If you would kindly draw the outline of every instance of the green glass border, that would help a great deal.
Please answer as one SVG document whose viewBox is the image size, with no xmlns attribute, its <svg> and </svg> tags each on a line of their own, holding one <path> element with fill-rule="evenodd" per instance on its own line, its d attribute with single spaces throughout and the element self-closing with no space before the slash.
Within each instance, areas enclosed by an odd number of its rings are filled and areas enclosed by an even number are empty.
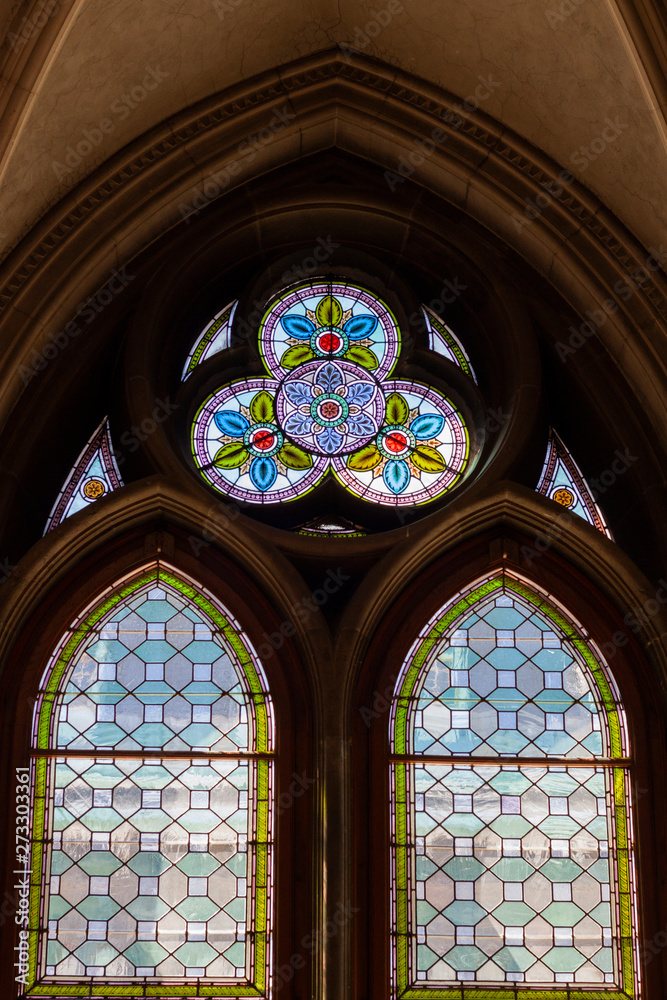
<svg viewBox="0 0 667 1000">
<path fill-rule="evenodd" d="M 189 376 L 200 363 L 202 355 L 212 340 L 226 322 L 227 323 L 235 303 L 233 303 L 225 309 L 222 314 L 217 320 L 213 320 L 210 328 L 203 334 L 199 343 L 194 350 L 186 372 L 185 377 Z"/>
<path fill-rule="evenodd" d="M 43 883 L 42 876 L 50 831 L 46 830 L 50 758 L 33 757 L 33 793 L 30 907 L 29 912 L 29 977 L 33 983 L 21 993 L 26 997 L 58 996 L 181 997 L 195 996 L 210 997 L 258 998 L 267 996 L 270 923 L 268 850 L 271 821 L 270 770 L 274 761 L 264 758 L 249 761 L 254 775 L 255 804 L 252 840 L 255 846 L 251 897 L 254 903 L 251 923 L 253 931 L 252 957 L 253 983 L 204 984 L 199 981 L 179 984 L 153 984 L 139 979 L 128 983 L 99 983 L 92 979 L 79 983 L 41 983 L 37 982 Z M 254 735 L 248 752 L 269 753 L 272 749 L 270 697 L 251 654 L 236 628 L 212 601 L 170 570 L 156 566 L 123 583 L 90 611 L 64 644 L 49 675 L 41 701 L 35 741 L 37 750 L 49 750 L 54 713 L 61 687 L 73 659 L 105 616 L 148 585 L 163 582 L 196 606 L 226 639 L 240 663 L 250 696 L 254 718 Z M 90 757 L 113 757 L 113 751 L 92 751 Z M 215 754 L 192 753 L 192 758 L 212 758 Z M 68 757 L 64 748 L 59 756 Z"/>
<path fill-rule="evenodd" d="M 410 919 L 409 880 L 410 846 L 408 842 L 409 780 L 411 763 L 398 761 L 392 764 L 395 790 L 392 804 L 396 922 L 395 967 L 396 993 L 400 1000 L 610 1000 L 614 998 L 634 998 L 636 994 L 636 953 L 633 926 L 634 906 L 629 807 L 630 793 L 628 768 L 620 766 L 611 768 L 611 790 L 613 802 L 614 844 L 617 860 L 614 888 L 618 903 L 621 987 L 609 989 L 491 988 L 477 985 L 468 987 L 461 983 L 451 987 L 438 988 L 418 987 L 410 983 Z M 508 590 L 530 604 L 553 624 L 561 635 L 574 646 L 590 671 L 603 716 L 606 720 L 610 757 L 617 758 L 624 756 L 623 734 L 618 705 L 607 673 L 572 623 L 544 597 L 517 579 L 502 574 L 486 580 L 460 597 L 456 603 L 445 610 L 417 645 L 401 680 L 399 693 L 393 698 L 395 707 L 390 733 L 390 742 L 396 755 L 409 754 L 409 713 L 424 669 L 434 648 L 454 623 L 475 605 L 499 589 Z M 521 763 L 521 758 L 498 757 L 498 766 Z M 545 757 L 544 765 L 549 766 L 549 758 Z M 595 766 L 595 758 L 591 758 L 591 766 Z"/>
<path fill-rule="evenodd" d="M 434 313 L 428 310 L 428 320 L 434 328 L 438 335 L 443 338 L 452 352 L 455 356 L 460 367 L 472 380 L 476 382 L 476 380 L 469 361 L 458 343 L 451 332 L 447 328 L 443 321 L 436 317 Z"/>
</svg>

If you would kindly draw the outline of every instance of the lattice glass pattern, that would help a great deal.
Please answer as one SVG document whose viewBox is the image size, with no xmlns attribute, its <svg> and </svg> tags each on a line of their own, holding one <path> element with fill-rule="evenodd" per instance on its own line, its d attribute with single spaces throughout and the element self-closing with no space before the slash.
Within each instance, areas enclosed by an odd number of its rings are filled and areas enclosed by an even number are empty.
<svg viewBox="0 0 667 1000">
<path fill-rule="evenodd" d="M 143 749 L 239 751 L 248 749 L 248 695 L 230 657 L 209 623 L 179 596 L 157 586 L 122 607 L 94 631 L 67 682 L 60 707 L 55 746 L 80 750 L 115 748 L 122 751 Z"/>
<path fill-rule="evenodd" d="M 574 648 L 554 631 L 552 623 L 509 593 L 489 597 L 464 618 L 439 650 L 427 672 L 412 717 L 414 753 L 492 755 L 594 757 L 603 753 L 603 736 L 600 713 L 587 673 Z"/>
<path fill-rule="evenodd" d="M 614 682 L 583 630 L 539 592 L 507 574 L 486 579 L 461 594 L 425 626 L 411 650 L 397 682 L 390 723 L 392 824 L 393 978 L 395 996 L 514 999 L 517 995 L 552 1000 L 636 996 L 639 983 L 636 960 L 636 903 L 625 718 Z"/>
<path fill-rule="evenodd" d="M 54 795 L 53 838 L 49 869 L 48 943 L 44 959 L 46 976 L 160 977 L 250 978 L 250 956 L 246 948 L 247 898 L 247 844 L 252 835 L 248 806 L 249 763 L 223 759 L 91 759 L 59 758 L 51 767 Z"/>
<path fill-rule="evenodd" d="M 33 878 L 30 915 L 30 996 L 89 995 L 92 981 L 95 995 L 135 995 L 138 982 L 170 980 L 170 996 L 190 996 L 192 978 L 229 997 L 267 996 L 272 958 L 271 935 L 273 723 L 270 698 L 261 666 L 237 624 L 202 589 L 165 568 L 152 568 L 111 588 L 65 636 L 44 675 L 35 715 Z"/>
<path fill-rule="evenodd" d="M 524 983 L 616 983 L 609 858 L 609 770 L 591 767 L 498 767 L 454 765 L 411 766 L 409 780 L 414 788 L 413 830 L 415 850 L 412 896 L 416 934 L 412 941 L 417 979 L 429 983 L 460 981 Z"/>
</svg>

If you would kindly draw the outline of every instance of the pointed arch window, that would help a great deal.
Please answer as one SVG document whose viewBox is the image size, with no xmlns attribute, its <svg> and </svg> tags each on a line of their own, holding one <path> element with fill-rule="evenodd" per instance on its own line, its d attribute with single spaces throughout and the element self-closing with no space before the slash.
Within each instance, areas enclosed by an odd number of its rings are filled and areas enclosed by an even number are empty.
<svg viewBox="0 0 667 1000">
<path fill-rule="evenodd" d="M 66 479 L 50 513 L 44 533 L 54 529 L 68 517 L 109 493 L 123 486 L 112 444 L 108 419 L 105 417 L 83 449 Z"/>
<path fill-rule="evenodd" d="M 252 647 L 233 618 L 196 583 L 163 566 L 154 566 L 115 584 L 64 635 L 43 676 L 35 712 L 33 737 L 32 882 L 30 905 L 30 996 L 137 996 L 168 988 L 169 996 L 261 997 L 268 995 L 271 946 L 273 709 L 264 673 Z"/>
<path fill-rule="evenodd" d="M 612 536 L 593 494 L 574 459 L 558 434 L 551 428 L 545 461 L 536 490 L 584 519 L 611 538 Z"/>
<path fill-rule="evenodd" d="M 635 997 L 639 980 L 633 931 L 636 926 L 627 736 L 623 709 L 613 680 L 598 651 L 581 626 L 543 594 L 506 573 L 483 580 L 459 595 L 426 625 L 411 650 L 397 682 L 391 717 L 393 983 L 396 997 L 555 998 Z"/>
</svg>

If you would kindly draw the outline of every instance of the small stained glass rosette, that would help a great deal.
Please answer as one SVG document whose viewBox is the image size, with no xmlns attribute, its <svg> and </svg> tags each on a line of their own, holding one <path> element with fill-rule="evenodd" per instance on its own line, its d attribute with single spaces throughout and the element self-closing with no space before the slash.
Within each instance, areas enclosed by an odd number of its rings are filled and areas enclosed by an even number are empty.
<svg viewBox="0 0 667 1000">
<path fill-rule="evenodd" d="M 123 486 L 113 449 L 108 418 L 105 417 L 84 448 L 67 477 L 53 506 L 44 530 L 44 534 L 56 528 L 67 518 L 90 505 L 107 494 Z"/>
<path fill-rule="evenodd" d="M 607 526 L 601 510 L 579 468 L 573 457 L 553 427 L 550 432 L 546 458 L 536 491 L 546 496 L 566 509 L 581 517 L 611 538 L 611 532 Z"/>
<path fill-rule="evenodd" d="M 356 450 L 378 433 L 385 414 L 385 399 L 380 384 L 361 367 L 341 361 L 333 362 L 323 360 L 305 363 L 284 380 L 277 394 L 276 409 L 279 424 L 293 441 L 312 452 L 325 455 L 334 455 Z"/>
<path fill-rule="evenodd" d="M 273 380 L 255 378 L 235 382 L 207 399 L 197 414 L 193 430 L 193 447 L 201 473 L 212 486 L 229 495 L 250 502 L 275 502 L 292 500 L 311 489 L 321 478 L 327 467 L 326 459 L 312 455 L 288 440 L 276 422 L 274 399 L 279 384 Z"/>
<path fill-rule="evenodd" d="M 269 308 L 260 327 L 259 344 L 263 361 L 272 373 L 284 372 L 314 359 L 338 359 L 353 362 L 374 373 L 377 379 L 386 376 L 396 363 L 400 347 L 400 335 L 396 321 L 387 306 L 366 290 L 349 283 L 320 281 L 287 289 Z"/>
<path fill-rule="evenodd" d="M 428 502 L 443 494 L 458 481 L 467 463 L 469 448 L 468 434 L 462 418 L 450 403 L 433 388 L 410 381 L 385 382 L 387 408 L 385 422 L 374 440 L 350 456 L 334 459 L 333 466 L 337 477 L 352 492 L 366 500 L 383 504 L 414 505 Z"/>
</svg>

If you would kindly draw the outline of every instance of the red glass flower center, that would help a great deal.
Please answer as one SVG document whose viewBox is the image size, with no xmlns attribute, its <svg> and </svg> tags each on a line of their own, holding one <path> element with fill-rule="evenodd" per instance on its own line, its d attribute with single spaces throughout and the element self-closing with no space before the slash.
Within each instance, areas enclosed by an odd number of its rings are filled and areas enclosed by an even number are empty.
<svg viewBox="0 0 667 1000">
<path fill-rule="evenodd" d="M 321 405 L 320 410 L 321 415 L 327 420 L 332 420 L 337 418 L 340 413 L 340 404 L 330 400 L 328 400 Z"/>
<path fill-rule="evenodd" d="M 384 444 L 388 451 L 395 453 L 399 453 L 407 448 L 408 444 L 406 436 L 399 432 L 393 431 L 386 436 Z"/>
<path fill-rule="evenodd" d="M 319 340 L 320 349 L 325 352 L 329 352 L 333 353 L 339 350 L 342 342 L 341 337 L 334 333 L 330 332 L 322 335 Z"/>
<path fill-rule="evenodd" d="M 260 450 L 269 450 L 274 446 L 275 440 L 274 434 L 265 429 L 260 429 L 252 436 L 252 446 Z"/>
</svg>

